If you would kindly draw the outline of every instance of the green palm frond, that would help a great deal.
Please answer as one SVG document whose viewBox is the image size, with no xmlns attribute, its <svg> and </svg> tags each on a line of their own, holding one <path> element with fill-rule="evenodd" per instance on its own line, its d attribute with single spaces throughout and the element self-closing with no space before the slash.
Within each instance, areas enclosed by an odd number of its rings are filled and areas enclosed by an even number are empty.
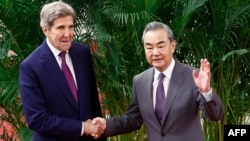
<svg viewBox="0 0 250 141">
<path fill-rule="evenodd" d="M 231 57 L 235 55 L 239 55 L 240 56 L 245 54 L 250 53 L 250 51 L 246 49 L 241 49 L 237 50 L 234 50 L 228 53 L 223 56 L 222 61 L 225 61 L 229 58 L 227 57 Z"/>
<path fill-rule="evenodd" d="M 119 25 L 133 24 L 143 19 L 152 20 L 155 18 L 154 12 L 158 9 L 156 9 L 159 2 L 158 0 L 152 1 L 145 0 L 147 1 L 141 0 L 134 0 L 119 2 L 115 2 L 111 0 L 109 1 L 105 1 L 103 9 L 103 12 L 110 20 Z"/>
<path fill-rule="evenodd" d="M 191 16 L 192 13 L 196 11 L 196 9 L 201 7 L 205 5 L 204 4 L 209 0 L 184 0 L 183 8 L 183 12 L 182 13 L 183 17 L 187 17 Z"/>
<path fill-rule="evenodd" d="M 249 8 L 250 10 L 250 6 L 249 1 L 245 1 L 239 2 L 231 0 L 230 1 L 229 3 L 228 1 L 228 6 L 227 6 L 228 8 L 225 14 L 226 14 L 226 23 L 228 26 L 233 25 L 234 22 L 238 23 L 237 25 L 245 26 L 243 25 L 248 22 L 249 22 L 250 13 Z"/>
<path fill-rule="evenodd" d="M 187 0 L 183 1 L 183 9 L 182 13 L 173 19 L 173 23 L 171 23 L 171 27 L 173 27 L 175 32 L 176 39 L 178 42 L 178 40 L 183 33 L 184 33 L 183 31 L 187 25 L 190 21 L 190 19 L 193 13 L 199 8 L 203 6 L 204 8 L 204 4 L 208 1 L 206 0 Z"/>
</svg>

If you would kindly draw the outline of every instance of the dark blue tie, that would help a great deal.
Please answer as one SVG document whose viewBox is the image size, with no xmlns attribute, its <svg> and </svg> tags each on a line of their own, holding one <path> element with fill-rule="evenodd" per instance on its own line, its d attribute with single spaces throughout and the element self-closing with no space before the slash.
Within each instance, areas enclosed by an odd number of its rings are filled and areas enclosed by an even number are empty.
<svg viewBox="0 0 250 141">
<path fill-rule="evenodd" d="M 74 98 L 77 103 L 78 103 L 77 89 L 72 75 L 68 66 L 66 62 L 65 57 L 66 52 L 64 51 L 60 53 L 60 54 L 62 61 L 61 67 L 65 77 L 70 88 Z"/>
<path fill-rule="evenodd" d="M 158 79 L 159 79 L 157 88 L 156 93 L 156 98 L 155 113 L 157 118 L 160 123 L 161 123 L 163 114 L 163 111 L 165 99 L 165 95 L 163 83 L 163 80 L 165 76 L 163 73 L 160 73 L 158 77 Z"/>
</svg>

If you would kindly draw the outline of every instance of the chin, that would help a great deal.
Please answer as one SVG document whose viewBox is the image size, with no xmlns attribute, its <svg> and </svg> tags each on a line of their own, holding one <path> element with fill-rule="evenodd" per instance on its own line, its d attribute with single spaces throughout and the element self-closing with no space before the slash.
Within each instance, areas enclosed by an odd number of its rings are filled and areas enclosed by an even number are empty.
<svg viewBox="0 0 250 141">
<path fill-rule="evenodd" d="M 154 66 L 157 70 L 162 71 L 164 70 L 164 66 L 159 64 L 153 64 L 153 68 Z"/>
<path fill-rule="evenodd" d="M 163 64 L 159 62 L 153 62 L 152 65 L 153 66 L 157 68 L 159 68 L 163 67 Z"/>
</svg>

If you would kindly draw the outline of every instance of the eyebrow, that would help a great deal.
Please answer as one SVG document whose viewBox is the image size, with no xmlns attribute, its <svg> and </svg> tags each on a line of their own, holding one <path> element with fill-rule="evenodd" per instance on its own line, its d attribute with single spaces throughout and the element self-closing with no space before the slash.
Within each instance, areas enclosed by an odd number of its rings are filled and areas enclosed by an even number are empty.
<svg viewBox="0 0 250 141">
<path fill-rule="evenodd" d="M 63 24 L 62 25 L 58 25 L 57 28 L 66 27 L 74 27 L 74 24 L 67 26 Z"/>
<path fill-rule="evenodd" d="M 156 44 L 158 45 L 166 42 L 164 41 L 160 41 Z M 145 45 L 153 45 L 150 43 L 145 43 Z"/>
<path fill-rule="evenodd" d="M 164 41 L 160 41 L 156 44 L 158 45 L 166 42 Z"/>
</svg>

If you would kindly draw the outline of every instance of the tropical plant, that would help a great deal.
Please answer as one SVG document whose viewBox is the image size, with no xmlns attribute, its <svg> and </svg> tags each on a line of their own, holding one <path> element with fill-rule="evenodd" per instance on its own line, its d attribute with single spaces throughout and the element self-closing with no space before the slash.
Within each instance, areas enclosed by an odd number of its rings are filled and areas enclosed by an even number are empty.
<svg viewBox="0 0 250 141">
<path fill-rule="evenodd" d="M 35 33 L 32 27 L 28 28 L 27 29 L 26 25 L 31 25 L 36 20 L 28 20 L 29 15 L 32 16 L 33 11 L 30 14 L 29 3 L 23 5 L 23 1 L 19 1 L 15 3 L 8 1 L 2 0 L 0 3 L 0 11 L 1 15 L 0 20 L 0 36 L 1 34 L 0 43 L 1 41 L 0 48 L 1 52 L 0 65 L 0 107 L 4 109 L 5 113 L 1 115 L 1 120 L 11 123 L 14 128 L 17 132 L 17 134 L 21 134 L 25 135 L 27 134 L 31 134 L 29 130 L 28 130 L 24 121 L 19 98 L 18 85 L 18 76 L 19 64 L 22 59 L 24 54 L 28 53 L 29 48 L 32 44 L 32 41 L 36 41 L 35 37 L 31 40 L 27 38 L 32 37 L 32 33 Z M 14 138 L 10 136 L 2 136 L 1 138 L 4 140 L 14 140 Z M 20 135 L 19 137 L 22 137 L 25 141 L 28 136 L 24 136 Z"/>
</svg>

